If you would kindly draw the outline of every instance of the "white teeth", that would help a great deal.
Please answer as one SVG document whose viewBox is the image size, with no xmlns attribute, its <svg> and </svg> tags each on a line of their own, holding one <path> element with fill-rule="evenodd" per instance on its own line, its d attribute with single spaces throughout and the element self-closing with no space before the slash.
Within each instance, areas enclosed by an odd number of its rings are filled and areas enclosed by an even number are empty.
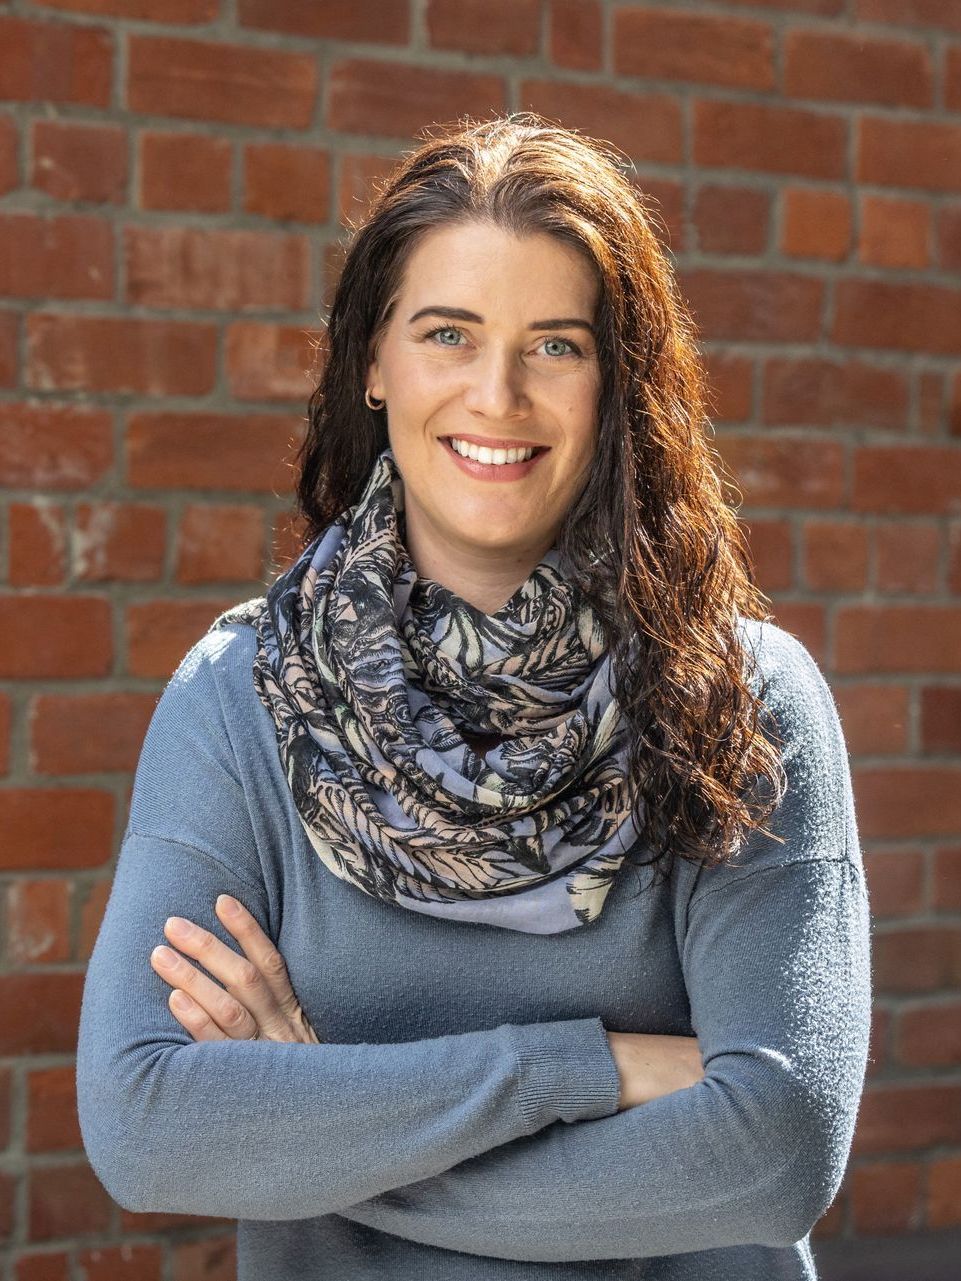
<svg viewBox="0 0 961 1281">
<path fill-rule="evenodd" d="M 488 465 L 500 465 L 528 460 L 535 452 L 533 448 L 492 449 L 488 447 L 473 445 L 455 438 L 451 438 L 452 448 L 461 455 Z"/>
</svg>

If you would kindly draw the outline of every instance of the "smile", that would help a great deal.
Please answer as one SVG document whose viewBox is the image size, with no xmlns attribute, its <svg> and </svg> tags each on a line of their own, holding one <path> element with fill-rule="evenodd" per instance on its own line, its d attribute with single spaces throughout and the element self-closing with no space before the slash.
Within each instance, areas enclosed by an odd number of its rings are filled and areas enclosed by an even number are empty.
<svg viewBox="0 0 961 1281">
<path fill-rule="evenodd" d="M 541 457 L 550 450 L 546 447 L 525 445 L 498 447 L 476 444 L 458 437 L 446 437 L 440 442 L 461 470 L 478 479 L 507 481 L 519 479 L 525 476 L 534 468 Z"/>
</svg>

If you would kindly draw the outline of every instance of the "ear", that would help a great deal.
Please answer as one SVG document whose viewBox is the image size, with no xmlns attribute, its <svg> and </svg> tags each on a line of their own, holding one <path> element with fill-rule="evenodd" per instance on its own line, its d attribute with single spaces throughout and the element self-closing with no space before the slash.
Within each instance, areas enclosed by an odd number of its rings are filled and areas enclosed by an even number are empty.
<svg viewBox="0 0 961 1281">
<path fill-rule="evenodd" d="M 380 366 L 380 362 L 375 354 L 369 362 L 367 369 L 366 386 L 372 397 L 379 400 L 385 398 L 382 388 Z"/>
</svg>

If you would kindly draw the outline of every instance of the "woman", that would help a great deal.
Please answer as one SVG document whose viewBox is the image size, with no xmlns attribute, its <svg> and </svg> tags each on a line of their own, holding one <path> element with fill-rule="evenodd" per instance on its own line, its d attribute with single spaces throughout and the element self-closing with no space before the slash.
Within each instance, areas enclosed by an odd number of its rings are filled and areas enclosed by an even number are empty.
<svg viewBox="0 0 961 1281">
<path fill-rule="evenodd" d="M 711 461 L 693 331 L 643 204 L 608 148 L 525 113 L 433 135 L 398 166 L 353 238 L 329 316 L 325 370 L 312 402 L 298 494 L 309 532 L 304 554 L 262 599 L 228 612 L 188 654 L 162 696 L 144 745 L 113 890 L 84 986 L 78 1065 L 80 1116 L 88 1157 L 114 1199 L 132 1209 L 237 1217 L 241 1281 L 296 1278 L 814 1278 L 808 1232 L 836 1195 L 847 1157 L 866 1063 L 869 1009 L 867 904 L 844 739 L 829 689 L 805 647 L 769 620 Z"/>
</svg>

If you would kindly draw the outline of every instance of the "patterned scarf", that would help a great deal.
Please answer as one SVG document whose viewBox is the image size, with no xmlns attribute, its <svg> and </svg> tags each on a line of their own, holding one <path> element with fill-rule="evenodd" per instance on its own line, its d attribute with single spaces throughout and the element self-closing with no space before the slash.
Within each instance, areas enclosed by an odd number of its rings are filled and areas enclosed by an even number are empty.
<svg viewBox="0 0 961 1281">
<path fill-rule="evenodd" d="M 307 838 L 329 871 L 372 896 L 424 914 L 539 934 L 560 933 L 596 920 L 627 851 L 638 841 L 626 793 L 626 735 L 609 684 L 609 662 L 595 613 L 561 573 L 559 554 L 552 548 L 505 605 L 489 616 L 436 582 L 419 578 L 402 540 L 404 485 L 390 449 L 379 456 L 360 501 L 319 535 L 263 597 L 226 611 L 210 630 L 240 621 L 255 626 L 259 640 L 253 671 L 257 693 L 274 721 L 281 761 Z M 504 735 L 484 759 L 464 741 L 463 735 Z"/>
</svg>

